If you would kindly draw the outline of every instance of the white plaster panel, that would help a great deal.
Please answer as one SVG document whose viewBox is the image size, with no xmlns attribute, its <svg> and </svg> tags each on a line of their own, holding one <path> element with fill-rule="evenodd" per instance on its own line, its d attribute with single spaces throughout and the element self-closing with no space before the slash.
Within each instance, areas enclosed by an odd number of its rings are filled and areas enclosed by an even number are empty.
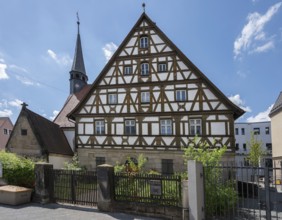
<svg viewBox="0 0 282 220">
<path fill-rule="evenodd" d="M 190 111 L 192 106 L 192 103 L 191 102 L 187 102 L 185 106 L 187 111 Z"/>
<path fill-rule="evenodd" d="M 122 51 L 119 56 L 126 56 L 127 54 L 123 51 Z"/>
<path fill-rule="evenodd" d="M 118 97 L 118 103 L 123 103 L 124 100 L 126 95 L 125 93 L 120 93 Z"/>
<path fill-rule="evenodd" d="M 127 46 L 129 47 L 134 46 L 135 43 L 137 38 L 136 37 L 132 37 L 128 43 Z"/>
<path fill-rule="evenodd" d="M 163 62 L 167 60 L 166 59 L 165 57 L 159 57 L 159 62 Z"/>
<path fill-rule="evenodd" d="M 167 78 L 168 77 L 168 73 L 166 72 L 162 73 L 161 74 L 160 72 L 159 77 L 161 81 L 165 81 Z"/>
<path fill-rule="evenodd" d="M 136 111 L 134 107 L 135 106 L 130 105 L 130 113 L 134 113 Z"/>
<path fill-rule="evenodd" d="M 93 122 L 95 120 L 92 118 L 81 118 L 79 122 Z"/>
<path fill-rule="evenodd" d="M 157 117 L 147 117 L 143 119 L 143 122 L 159 122 L 159 118 Z"/>
<path fill-rule="evenodd" d="M 170 85 L 164 87 L 166 88 L 164 89 L 169 90 L 174 90 L 174 86 Z"/>
<path fill-rule="evenodd" d="M 123 122 L 125 120 L 123 118 L 119 117 L 115 117 L 112 122 Z"/>
<path fill-rule="evenodd" d="M 162 45 L 157 45 L 157 49 L 159 53 L 165 46 L 165 44 L 160 44 Z"/>
<path fill-rule="evenodd" d="M 157 123 L 152 123 L 152 135 L 159 135 L 160 131 L 159 133 L 159 124 Z"/>
<path fill-rule="evenodd" d="M 144 135 L 148 135 L 148 124 L 146 123 L 142 123 L 142 134 Z"/>
<path fill-rule="evenodd" d="M 112 85 L 117 84 L 116 79 L 117 78 L 113 77 L 112 78 L 110 85 Z"/>
<path fill-rule="evenodd" d="M 179 61 L 177 62 L 181 70 L 185 70 L 189 68 L 181 61 Z"/>
<path fill-rule="evenodd" d="M 197 79 L 198 77 L 193 73 L 192 73 L 189 78 L 192 79 Z"/>
<path fill-rule="evenodd" d="M 206 95 L 209 100 L 212 99 L 217 99 L 215 95 L 208 89 L 204 89 L 204 91 Z"/>
<path fill-rule="evenodd" d="M 174 138 L 172 137 L 167 137 L 163 136 L 162 138 L 167 145 L 171 145 L 171 141 L 172 142 Z"/>
<path fill-rule="evenodd" d="M 172 51 L 170 47 L 167 46 L 164 50 L 164 52 L 168 52 Z"/>
<path fill-rule="evenodd" d="M 216 116 L 215 115 L 211 115 L 207 117 L 207 120 L 215 120 L 216 118 Z"/>
<path fill-rule="evenodd" d="M 157 35 L 153 35 L 151 36 L 153 41 L 154 41 L 155 44 L 159 44 L 164 43 L 161 38 Z"/>
<path fill-rule="evenodd" d="M 197 89 L 199 87 L 195 84 L 190 83 L 189 85 L 188 83 L 188 88 L 191 89 Z"/>
<path fill-rule="evenodd" d="M 165 104 L 164 107 L 164 111 L 167 112 L 171 111 L 170 108 L 171 107 L 167 104 Z"/>
<path fill-rule="evenodd" d="M 90 113 L 91 107 L 90 106 L 86 106 L 84 107 L 87 113 Z"/>
<path fill-rule="evenodd" d="M 102 104 L 106 104 L 107 102 L 107 96 L 105 95 L 100 95 L 100 99 L 102 103 Z"/>
<path fill-rule="evenodd" d="M 144 138 L 146 142 L 148 145 L 152 145 L 153 142 L 155 138 L 153 137 L 146 137 Z"/>
<path fill-rule="evenodd" d="M 165 93 L 168 99 L 168 101 L 174 101 L 174 92 L 172 91 L 166 91 Z"/>
<path fill-rule="evenodd" d="M 157 70 L 157 63 L 153 63 L 152 65 L 155 70 Z"/>
<path fill-rule="evenodd" d="M 137 55 L 138 54 L 138 50 L 136 46 L 135 48 L 134 46 L 133 55 Z"/>
<path fill-rule="evenodd" d="M 151 79 L 154 83 L 155 82 L 159 80 L 158 79 L 156 75 L 157 74 L 152 74 Z"/>
<path fill-rule="evenodd" d="M 83 107 L 79 113 L 82 114 L 86 113 L 86 112 Z"/>
<path fill-rule="evenodd" d="M 203 110 L 206 110 L 204 111 L 209 110 L 210 110 L 210 108 L 208 104 L 206 103 L 208 102 L 203 102 Z"/>
<path fill-rule="evenodd" d="M 124 78 L 125 81 L 128 85 L 131 81 L 132 79 L 132 76 L 130 75 L 125 75 Z"/>
<path fill-rule="evenodd" d="M 178 71 L 176 76 L 178 81 L 179 80 L 184 80 L 184 79 L 181 73 L 179 72 Z"/>
<path fill-rule="evenodd" d="M 159 97 L 160 93 L 161 92 L 153 92 L 153 95 L 156 100 L 157 101 Z"/>
<path fill-rule="evenodd" d="M 109 113 L 110 108 L 108 107 L 110 106 L 103 106 L 105 110 L 105 113 Z M 99 112 L 102 113 L 104 111 L 102 107 L 100 105 L 99 107 Z"/>
<path fill-rule="evenodd" d="M 130 55 L 133 49 L 134 48 L 126 48 L 125 51 Z"/>
<path fill-rule="evenodd" d="M 133 145 L 135 142 L 137 138 L 138 137 L 129 137 L 128 140 L 129 145 Z"/>
<path fill-rule="evenodd" d="M 93 124 L 85 124 L 85 134 L 90 134 L 90 135 L 94 134 L 94 128 Z"/>
<path fill-rule="evenodd" d="M 226 134 L 225 127 L 225 123 L 223 122 L 211 122 L 211 135 L 224 135 Z"/>
<path fill-rule="evenodd" d="M 183 72 L 185 79 L 188 79 L 190 75 L 191 72 L 189 71 L 185 71 Z"/>
<path fill-rule="evenodd" d="M 135 101 L 136 97 L 137 97 L 137 93 L 133 92 L 133 89 L 132 89 L 130 94 L 132 99 Z"/>
<path fill-rule="evenodd" d="M 96 136 L 96 138 L 99 144 L 101 144 L 105 141 L 106 137 L 107 136 Z"/>
<path fill-rule="evenodd" d="M 210 102 L 211 105 L 214 110 L 216 107 L 219 103 L 220 102 Z"/>
<path fill-rule="evenodd" d="M 108 85 L 110 81 L 110 78 L 109 77 L 105 77 L 104 80 L 106 85 Z"/>
<path fill-rule="evenodd" d="M 122 124 L 117 124 L 116 129 L 117 127 L 116 134 L 119 135 L 123 135 L 124 131 L 124 125 Z"/>
<path fill-rule="evenodd" d="M 131 61 L 130 60 L 126 60 L 125 59 L 124 64 L 127 65 L 131 64 Z"/>
<path fill-rule="evenodd" d="M 227 116 L 223 115 L 220 115 L 218 116 L 219 120 L 228 120 Z"/>
<path fill-rule="evenodd" d="M 120 137 L 113 137 L 113 138 L 117 145 L 121 145 L 122 143 L 122 138 Z"/>
<path fill-rule="evenodd" d="M 115 69 L 114 67 L 111 67 L 107 73 L 106 76 L 112 76 Z"/>
<path fill-rule="evenodd" d="M 150 51 L 151 49 L 151 53 L 157 53 L 157 52 L 154 46 L 149 47 L 151 48 Z"/>
<path fill-rule="evenodd" d="M 199 111 L 199 103 L 197 101 L 194 106 L 193 111 Z"/>
<path fill-rule="evenodd" d="M 220 104 L 220 107 L 219 105 L 218 110 L 226 110 L 227 109 L 225 105 L 224 104 Z"/>
<path fill-rule="evenodd" d="M 93 104 L 95 99 L 95 95 L 92 95 L 89 99 L 86 104 L 87 105 Z"/>
<path fill-rule="evenodd" d="M 84 124 L 79 123 L 78 126 L 78 134 L 83 134 L 84 132 Z"/>
<path fill-rule="evenodd" d="M 89 136 L 80 136 L 80 139 L 83 144 L 86 144 L 89 138 Z"/>
<path fill-rule="evenodd" d="M 110 93 L 113 92 L 117 92 L 117 89 L 108 89 L 109 94 Z M 104 90 L 102 90 L 101 93 L 103 92 L 107 92 Z"/>
<path fill-rule="evenodd" d="M 188 90 L 188 100 L 194 100 L 196 95 L 197 90 Z M 189 85 L 188 84 L 188 86 L 189 86 Z"/>
<path fill-rule="evenodd" d="M 91 111 L 91 113 L 95 114 L 97 109 L 97 106 L 94 106 Z"/>
</svg>

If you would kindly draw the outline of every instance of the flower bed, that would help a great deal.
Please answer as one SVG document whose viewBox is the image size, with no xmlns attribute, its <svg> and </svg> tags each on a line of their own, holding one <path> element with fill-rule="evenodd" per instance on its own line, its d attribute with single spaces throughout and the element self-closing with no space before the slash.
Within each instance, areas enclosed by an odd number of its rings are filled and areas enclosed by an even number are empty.
<svg viewBox="0 0 282 220">
<path fill-rule="evenodd" d="M 11 185 L 7 185 L 5 186 L 1 186 L 0 189 L 0 203 L 4 204 L 13 205 L 17 205 L 26 203 L 30 202 L 31 197 L 32 189 L 27 188 L 23 187 L 15 186 Z"/>
</svg>

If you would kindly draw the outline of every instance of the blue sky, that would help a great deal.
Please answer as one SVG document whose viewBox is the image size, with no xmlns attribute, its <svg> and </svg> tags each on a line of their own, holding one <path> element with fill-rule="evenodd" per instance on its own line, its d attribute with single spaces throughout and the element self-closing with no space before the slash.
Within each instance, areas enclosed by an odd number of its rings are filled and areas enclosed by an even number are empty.
<svg viewBox="0 0 282 220">
<path fill-rule="evenodd" d="M 228 97 L 246 111 L 245 115 L 238 120 L 244 122 L 249 122 L 269 120 L 268 113 L 281 90 L 282 74 L 282 1 L 262 0 L 219 0 L 215 1 L 199 0 L 179 0 L 175 1 L 165 0 L 105 0 L 101 1 L 87 0 L 82 1 L 72 0 L 8 0 L 0 0 L 0 116 L 9 116 L 14 123 L 17 118 L 23 101 L 27 103 L 30 109 L 51 120 L 61 108 L 69 94 L 69 74 L 74 53 L 77 30 L 76 19 L 76 12 L 79 12 L 81 37 L 85 64 L 90 83 L 92 83 L 105 65 L 107 60 L 129 32 L 143 11 L 141 4 L 146 2 L 146 12 L 157 25 L 198 68 Z"/>
</svg>

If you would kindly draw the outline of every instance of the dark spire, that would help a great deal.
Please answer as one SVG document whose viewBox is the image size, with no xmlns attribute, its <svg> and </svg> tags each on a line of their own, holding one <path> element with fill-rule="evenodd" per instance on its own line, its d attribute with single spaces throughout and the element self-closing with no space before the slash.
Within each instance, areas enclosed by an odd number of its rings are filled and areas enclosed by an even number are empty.
<svg viewBox="0 0 282 220">
<path fill-rule="evenodd" d="M 76 93 L 80 91 L 85 85 L 87 85 L 88 78 L 86 74 L 84 63 L 83 55 L 82 50 L 80 35 L 80 28 L 79 30 L 80 23 L 78 13 L 77 14 L 77 25 L 78 29 L 77 36 L 75 52 L 74 56 L 73 63 L 70 73 L 70 94 Z"/>
<path fill-rule="evenodd" d="M 71 71 L 75 71 L 80 72 L 84 74 L 86 74 L 84 63 L 83 55 L 82 51 L 80 35 L 79 27 L 80 23 L 78 15 L 78 12 L 77 15 L 77 19 L 78 31 L 76 45 L 74 57 L 73 63 Z"/>
</svg>

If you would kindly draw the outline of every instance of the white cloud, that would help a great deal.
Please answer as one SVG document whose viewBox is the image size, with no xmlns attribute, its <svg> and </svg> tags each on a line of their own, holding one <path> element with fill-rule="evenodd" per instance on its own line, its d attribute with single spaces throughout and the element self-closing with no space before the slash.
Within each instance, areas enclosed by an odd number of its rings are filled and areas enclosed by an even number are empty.
<svg viewBox="0 0 282 220">
<path fill-rule="evenodd" d="M 41 84 L 25 76 L 21 76 L 17 75 L 15 76 L 17 80 L 18 80 L 23 84 L 29 86 L 41 86 Z"/>
<path fill-rule="evenodd" d="M 28 73 L 28 72 L 25 68 L 17 66 L 17 65 L 12 64 L 10 65 L 9 66 L 10 69 L 14 69 L 14 70 L 23 72 Z"/>
<path fill-rule="evenodd" d="M 255 53 L 258 52 L 256 53 L 266 52 L 266 51 L 271 49 L 274 48 L 274 42 L 272 41 L 270 41 L 261 46 L 259 46 L 256 48 L 255 48 L 253 52 Z"/>
<path fill-rule="evenodd" d="M 16 100 L 9 101 L 8 104 L 13 107 L 21 108 L 21 106 L 23 102 L 24 101 L 22 101 L 18 99 L 14 99 Z"/>
<path fill-rule="evenodd" d="M 242 109 L 247 112 L 251 112 L 252 111 L 250 107 L 249 106 L 245 106 L 245 104 L 243 100 L 241 98 L 239 94 L 236 94 L 236 95 L 228 97 L 231 101 Z"/>
<path fill-rule="evenodd" d="M 58 110 L 54 110 L 53 113 L 53 115 L 48 118 L 52 121 L 53 121 L 58 114 L 60 112 Z"/>
<path fill-rule="evenodd" d="M 7 67 L 7 66 L 3 61 L 5 60 L 1 59 L 0 61 L 3 63 L 0 63 L 0 80 L 3 79 L 9 79 L 9 77 L 6 71 Z"/>
<path fill-rule="evenodd" d="M 252 116 L 248 118 L 247 117 L 247 122 L 257 122 L 270 121 L 270 120 L 269 116 L 268 116 L 270 112 L 273 107 L 273 103 L 271 106 L 269 106 L 267 110 L 263 112 L 258 113 L 256 116 Z"/>
<path fill-rule="evenodd" d="M 272 16 L 276 14 L 282 4 L 282 2 L 280 2 L 270 7 L 266 13 L 262 15 L 257 12 L 252 13 L 248 15 L 247 19 L 247 23 L 243 28 L 241 32 L 240 36 L 238 36 L 234 43 L 234 47 L 233 51 L 235 56 L 235 58 L 242 53 L 242 52 L 251 50 L 252 51 L 256 48 L 262 46 L 257 46 L 258 43 L 262 43 L 259 41 L 264 41 L 263 44 L 267 43 L 266 34 L 264 30 L 265 25 L 271 20 Z M 259 52 L 263 52 L 261 51 L 256 51 Z"/>
<path fill-rule="evenodd" d="M 13 113 L 12 112 L 12 111 L 8 109 L 3 109 L 5 110 L 0 110 L 0 117 L 11 117 Z"/>
<path fill-rule="evenodd" d="M 118 47 L 112 42 L 108 43 L 102 48 L 102 49 L 104 53 L 104 55 L 107 61 L 109 61 L 112 56 Z"/>
<path fill-rule="evenodd" d="M 62 54 L 56 54 L 55 52 L 50 49 L 48 49 L 47 52 L 48 56 L 58 64 L 61 65 L 66 66 L 71 64 L 72 62 L 72 60 L 69 55 L 65 54 L 61 55 Z"/>
</svg>

